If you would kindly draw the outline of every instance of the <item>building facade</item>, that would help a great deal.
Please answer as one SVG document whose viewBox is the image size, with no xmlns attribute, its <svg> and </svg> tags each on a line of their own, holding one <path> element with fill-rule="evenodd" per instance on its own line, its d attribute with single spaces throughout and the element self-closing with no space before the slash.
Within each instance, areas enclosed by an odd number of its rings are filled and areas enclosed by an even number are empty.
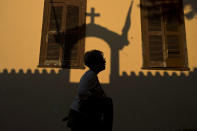
<svg viewBox="0 0 197 131">
<path fill-rule="evenodd" d="M 150 130 L 159 130 L 164 131 L 197 129 L 195 122 L 197 118 L 196 108 L 197 92 L 196 86 L 197 72 L 196 50 L 197 32 L 197 4 L 196 0 L 132 0 L 117 1 L 109 0 L 106 1 L 100 0 L 18 0 L 0 0 L 0 55 L 0 95 L 1 107 L 0 128 L 2 131 L 15 130 L 69 130 L 61 120 L 68 112 L 71 103 L 76 95 L 77 85 L 82 75 L 87 69 L 83 62 L 83 56 L 84 52 L 95 49 L 103 51 L 106 59 L 106 70 L 99 74 L 99 79 L 108 95 L 114 100 L 114 131 L 125 130 L 135 130 L 139 131 Z"/>
</svg>

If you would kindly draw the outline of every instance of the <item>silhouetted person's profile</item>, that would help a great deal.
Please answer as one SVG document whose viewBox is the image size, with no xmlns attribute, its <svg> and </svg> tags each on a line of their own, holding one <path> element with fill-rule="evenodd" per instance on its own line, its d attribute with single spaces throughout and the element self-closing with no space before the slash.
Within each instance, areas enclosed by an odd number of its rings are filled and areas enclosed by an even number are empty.
<svg viewBox="0 0 197 131">
<path fill-rule="evenodd" d="M 85 53 L 85 65 L 90 68 L 89 69 L 81 78 L 79 83 L 77 95 L 76 99 L 74 101 L 71 106 L 70 112 L 68 117 L 68 121 L 67 125 L 71 128 L 71 131 L 112 131 L 113 115 L 113 108 L 112 99 L 106 96 L 105 92 L 102 88 L 98 79 L 97 74 L 105 69 L 105 64 L 106 62 L 101 51 L 97 50 L 93 50 Z"/>
</svg>

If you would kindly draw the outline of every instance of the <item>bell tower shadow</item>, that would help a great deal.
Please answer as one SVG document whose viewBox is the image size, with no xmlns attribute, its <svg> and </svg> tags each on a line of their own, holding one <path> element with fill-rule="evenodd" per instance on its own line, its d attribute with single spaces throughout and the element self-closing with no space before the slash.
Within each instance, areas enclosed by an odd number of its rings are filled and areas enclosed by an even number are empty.
<svg viewBox="0 0 197 131">
<path fill-rule="evenodd" d="M 119 51 L 125 46 L 129 44 L 128 37 L 128 32 L 130 28 L 131 24 L 131 20 L 130 18 L 133 2 L 131 2 L 131 4 L 129 8 L 127 16 L 124 27 L 123 26 L 122 34 L 119 34 L 108 29 L 107 28 L 97 24 L 95 24 L 95 17 L 99 17 L 101 15 L 97 13 L 95 13 L 95 8 L 91 8 L 91 13 L 86 13 L 86 16 L 90 16 L 91 17 L 91 21 L 90 23 L 86 25 L 86 37 L 94 37 L 99 38 L 105 41 L 109 46 L 111 50 L 111 64 L 110 81 L 110 85 L 114 81 L 118 80 L 119 76 Z"/>
</svg>

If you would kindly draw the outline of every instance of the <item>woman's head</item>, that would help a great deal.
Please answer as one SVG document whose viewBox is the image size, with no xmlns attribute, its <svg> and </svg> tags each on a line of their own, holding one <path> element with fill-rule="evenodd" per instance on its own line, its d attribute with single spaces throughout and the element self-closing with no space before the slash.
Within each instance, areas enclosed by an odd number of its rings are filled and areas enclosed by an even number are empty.
<svg viewBox="0 0 197 131">
<path fill-rule="evenodd" d="M 87 66 L 94 71 L 96 71 L 98 73 L 103 70 L 105 69 L 105 64 L 106 62 L 103 56 L 103 52 L 102 52 L 98 50 L 92 50 L 85 53 L 85 60 L 84 58 L 85 62 L 86 67 Z"/>
</svg>

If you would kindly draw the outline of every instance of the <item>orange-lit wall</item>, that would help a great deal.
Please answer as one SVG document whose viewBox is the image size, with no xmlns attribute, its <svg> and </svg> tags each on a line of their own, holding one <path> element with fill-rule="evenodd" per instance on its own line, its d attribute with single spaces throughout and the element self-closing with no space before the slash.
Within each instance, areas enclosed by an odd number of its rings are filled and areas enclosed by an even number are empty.
<svg viewBox="0 0 197 131">
<path fill-rule="evenodd" d="M 29 69 L 35 70 L 37 67 L 39 59 L 40 44 L 43 12 L 44 0 L 1 0 L 0 3 L 0 60 L 0 70 L 7 69 L 15 69 L 16 71 L 20 69 L 26 70 Z M 123 71 L 129 75 L 131 71 L 135 71 L 138 74 L 139 71 L 148 72 L 141 69 L 142 65 L 142 50 L 141 33 L 139 0 L 134 0 L 131 15 L 131 26 L 129 30 L 128 35 L 129 44 L 119 51 L 120 67 L 119 74 L 121 75 Z M 112 31 L 121 35 L 125 22 L 127 14 L 130 4 L 131 0 L 106 0 L 108 1 L 100 0 L 87 0 L 87 11 L 88 13 L 93 6 L 96 12 L 100 14 L 100 17 L 95 17 L 95 23 L 104 27 Z M 195 35 L 197 34 L 197 19 L 194 17 L 193 19 L 189 19 L 185 18 L 186 31 L 187 41 L 189 66 L 191 70 L 197 66 L 197 62 L 196 60 L 197 54 L 196 50 L 197 46 L 196 44 L 197 38 Z M 110 67 L 110 52 L 111 50 L 107 43 L 99 38 L 93 37 L 87 37 L 85 50 L 98 49 L 103 51 L 105 55 L 107 62 L 107 69 L 100 74 L 100 78 L 103 83 L 109 82 Z M 82 74 L 83 74 L 84 70 L 71 70 L 71 75 L 70 80 L 77 82 Z M 191 10 L 189 6 L 185 8 L 185 13 Z M 90 19 L 91 18 L 87 17 L 87 24 L 90 23 Z M 150 71 L 154 73 L 156 71 Z M 160 71 L 161 73 L 164 71 Z"/>
<path fill-rule="evenodd" d="M 139 9 L 140 0 L 134 0 L 130 17 L 131 23 L 128 33 L 128 45 L 121 41 L 122 31 L 125 24 L 131 0 L 87 0 L 87 12 L 91 12 L 91 8 L 95 8 L 95 12 L 101 15 L 95 18 L 95 28 L 104 29 L 114 36 L 109 38 L 116 44 L 113 47 L 126 44 L 123 48 L 116 52 L 120 55 L 116 58 L 111 58 L 111 51 L 113 51 L 109 45 L 113 43 L 108 43 L 99 37 L 86 37 L 85 50 L 98 49 L 103 51 L 106 58 L 106 70 L 99 74 L 99 78 L 108 96 L 112 98 L 114 102 L 114 131 L 182 131 L 182 129 L 197 129 L 196 121 L 197 121 L 196 105 L 197 97 L 197 43 L 197 14 L 197 8 L 194 4 L 197 0 L 184 0 L 185 10 L 185 20 L 189 67 L 191 71 L 186 71 L 142 70 L 142 50 L 141 31 L 140 8 Z M 39 59 L 44 0 L 0 0 L 0 131 L 20 130 L 21 131 L 59 131 L 70 130 L 61 121 L 62 117 L 66 115 L 76 94 L 77 84 L 81 76 L 87 69 L 83 70 L 78 69 L 64 70 L 55 69 L 56 74 L 49 68 L 45 69 L 51 73 L 42 72 L 44 68 L 37 68 Z M 116 61 L 119 57 L 119 69 L 112 72 L 118 71 L 118 75 L 116 79 L 110 80 L 111 67 L 112 66 L 111 59 Z M 187 14 L 194 10 L 195 14 L 191 17 L 187 17 Z M 87 17 L 87 28 L 88 26 L 91 18 Z M 120 42 L 114 41 L 115 37 L 119 38 Z M 187 2 L 192 2 L 188 6 Z M 162 76 L 158 75 L 158 71 Z"/>
</svg>

